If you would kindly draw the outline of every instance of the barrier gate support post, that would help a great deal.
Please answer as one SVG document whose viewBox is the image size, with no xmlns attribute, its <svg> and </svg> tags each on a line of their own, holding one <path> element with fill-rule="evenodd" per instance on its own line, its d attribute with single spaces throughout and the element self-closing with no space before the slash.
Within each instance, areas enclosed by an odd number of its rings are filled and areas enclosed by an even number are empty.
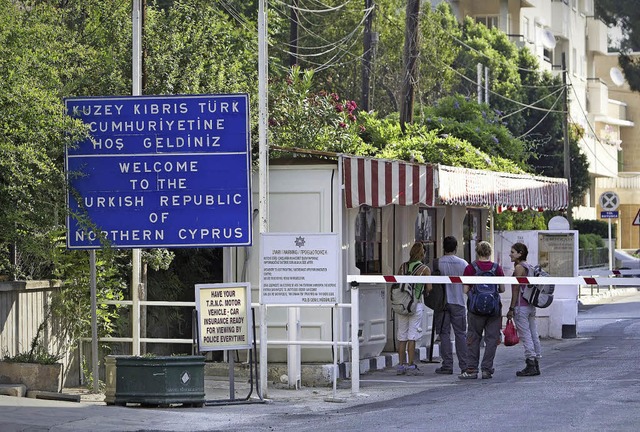
<svg viewBox="0 0 640 432">
<path fill-rule="evenodd" d="M 352 388 L 352 394 L 356 394 L 359 393 L 359 387 L 360 383 L 359 376 L 359 305 L 358 282 L 351 282 L 351 345 L 352 353 L 351 358 L 352 368 L 351 372 Z"/>
</svg>

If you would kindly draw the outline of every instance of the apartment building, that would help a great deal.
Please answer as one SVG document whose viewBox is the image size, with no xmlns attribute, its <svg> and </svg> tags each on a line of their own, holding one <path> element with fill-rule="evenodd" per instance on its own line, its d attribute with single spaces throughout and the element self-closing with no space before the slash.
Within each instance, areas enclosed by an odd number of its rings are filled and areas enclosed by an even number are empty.
<svg viewBox="0 0 640 432">
<path fill-rule="evenodd" d="M 569 121 L 582 126 L 586 134 L 579 145 L 588 159 L 591 188 L 582 205 L 573 209 L 573 217 L 581 219 L 598 219 L 600 215 L 598 200 L 601 193 L 612 189 L 621 197 L 620 217 L 617 221 L 617 248 L 640 248 L 640 227 L 632 225 L 640 207 L 640 162 L 640 138 L 631 115 L 640 116 L 640 95 L 630 92 L 617 66 L 617 57 L 608 53 L 608 28 L 594 13 L 594 0 L 446 0 L 459 19 L 469 16 L 490 27 L 496 27 L 507 34 L 519 46 L 528 48 L 540 59 L 540 68 L 561 75 L 566 67 L 569 105 Z M 434 6 L 445 0 L 431 0 Z"/>
</svg>

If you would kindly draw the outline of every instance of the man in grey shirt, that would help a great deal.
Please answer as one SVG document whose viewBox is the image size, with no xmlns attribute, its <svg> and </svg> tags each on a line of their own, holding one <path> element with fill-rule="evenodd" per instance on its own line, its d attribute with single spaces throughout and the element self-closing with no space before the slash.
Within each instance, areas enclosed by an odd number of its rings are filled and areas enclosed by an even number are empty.
<svg viewBox="0 0 640 432">
<path fill-rule="evenodd" d="M 455 340 L 456 352 L 459 367 L 461 371 L 467 370 L 466 358 L 467 354 L 466 332 L 467 328 L 464 288 L 462 284 L 446 284 L 446 294 L 447 302 L 445 310 L 436 314 L 434 318 L 437 332 L 440 338 L 440 355 L 442 359 L 442 365 L 434 371 L 439 374 L 453 374 L 453 357 L 451 337 L 451 328 L 453 328 Z M 454 276 L 462 276 L 468 264 L 466 260 L 456 256 L 457 240 L 452 236 L 446 236 L 443 241 L 444 256 L 438 259 L 437 265 L 441 275 Z"/>
</svg>

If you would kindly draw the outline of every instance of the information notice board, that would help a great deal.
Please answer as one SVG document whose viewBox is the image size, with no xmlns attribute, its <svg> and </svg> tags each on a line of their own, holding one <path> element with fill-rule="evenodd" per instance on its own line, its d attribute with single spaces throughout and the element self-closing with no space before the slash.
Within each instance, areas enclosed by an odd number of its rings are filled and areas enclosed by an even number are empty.
<svg viewBox="0 0 640 432">
<path fill-rule="evenodd" d="M 338 302 L 337 292 L 340 278 L 339 263 L 339 249 L 338 235 L 334 233 L 262 233 L 261 238 L 261 303 L 266 304 L 334 304 Z"/>
</svg>

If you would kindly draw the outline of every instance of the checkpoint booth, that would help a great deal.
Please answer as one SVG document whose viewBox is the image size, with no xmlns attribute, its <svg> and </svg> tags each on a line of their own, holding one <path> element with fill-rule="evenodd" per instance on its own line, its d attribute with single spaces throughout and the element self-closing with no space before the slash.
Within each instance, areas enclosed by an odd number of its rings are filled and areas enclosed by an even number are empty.
<svg viewBox="0 0 640 432">
<path fill-rule="evenodd" d="M 412 244 L 417 241 L 424 243 L 427 263 L 442 255 L 442 239 L 451 234 L 459 241 L 458 254 L 468 260 L 475 259 L 475 244 L 482 240 L 493 242 L 492 210 L 497 207 L 562 210 L 568 206 L 568 185 L 565 179 L 477 170 L 433 164 L 419 164 L 402 161 L 340 155 L 330 158 L 314 158 L 306 157 L 270 160 L 268 181 L 269 233 L 337 233 L 339 238 L 341 283 L 338 289 L 337 302 L 349 302 L 351 287 L 345 282 L 348 274 L 392 275 L 408 257 Z M 349 309 L 307 308 L 270 308 L 266 317 L 269 339 L 285 340 L 293 325 L 302 340 L 333 340 L 348 341 L 351 334 Z M 395 351 L 395 321 L 389 305 L 388 284 L 361 284 L 359 288 L 359 345 L 360 359 L 376 357 L 384 351 Z M 253 303 L 258 302 L 260 282 L 260 236 L 258 224 L 254 222 L 252 247 L 231 249 L 228 257 L 230 265 L 225 266 L 225 281 L 251 282 Z M 268 346 L 268 362 L 285 362 L 292 357 L 292 351 L 305 363 L 333 362 L 333 351 L 324 347 L 290 346 Z M 427 346 L 430 338 L 432 315 L 426 312 L 423 324 L 423 335 L 417 346 Z M 257 173 L 253 173 L 254 216 L 257 217 L 258 191 Z M 340 349 L 339 362 L 350 361 L 347 349 Z M 332 335 L 333 313 L 337 313 L 338 335 Z"/>
</svg>

